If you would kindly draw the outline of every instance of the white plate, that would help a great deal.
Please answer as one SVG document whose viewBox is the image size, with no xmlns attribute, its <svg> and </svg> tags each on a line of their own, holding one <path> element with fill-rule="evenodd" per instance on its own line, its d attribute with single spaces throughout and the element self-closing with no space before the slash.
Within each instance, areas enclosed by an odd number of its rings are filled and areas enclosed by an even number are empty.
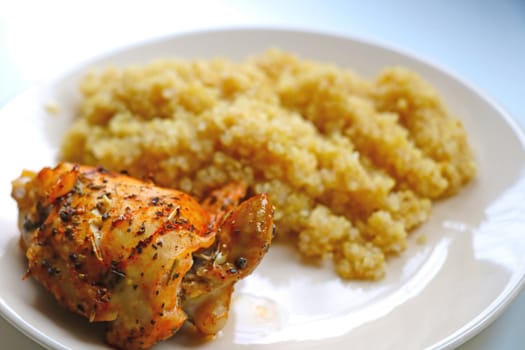
<svg viewBox="0 0 525 350">
<path fill-rule="evenodd" d="M 48 294 L 31 279 L 23 281 L 25 262 L 17 245 L 16 206 L 9 196 L 11 182 L 23 168 L 38 169 L 43 166 L 54 164 L 62 133 L 71 121 L 78 98 L 77 83 L 85 67 L 94 65 L 140 63 L 159 57 L 179 56 L 188 58 L 222 56 L 238 59 L 261 52 L 273 45 L 299 54 L 306 58 L 328 61 L 351 68 L 370 78 L 386 65 L 403 65 L 419 73 L 439 90 L 450 109 L 463 120 L 477 155 L 479 176 L 457 196 L 436 205 L 431 220 L 420 229 L 428 238 L 427 244 L 421 245 L 412 241 L 408 250 L 402 257 L 391 260 L 384 281 L 369 283 L 340 281 L 331 271 L 301 265 L 296 254 L 286 247 L 274 246 L 256 273 L 237 286 L 231 317 L 223 333 L 212 342 L 199 344 L 199 348 L 229 349 L 248 348 L 299 349 L 325 346 L 332 349 L 413 349 L 454 347 L 467 340 L 496 318 L 515 296 L 523 285 L 525 270 L 525 178 L 523 174 L 525 159 L 524 136 L 504 111 L 471 87 L 445 71 L 410 55 L 372 43 L 328 35 L 295 31 L 257 29 L 231 30 L 194 33 L 163 39 L 120 51 L 88 64 L 48 85 L 34 87 L 5 106 L 0 113 L 0 139 L 2 143 L 2 170 L 0 174 L 0 279 L 0 309 L 3 316 L 23 332 L 46 347 L 61 349 L 89 349 L 104 348 L 102 329 L 60 308 Z M 158 345 L 157 349 L 195 347 L 196 343 L 180 335 Z M 60 105 L 60 115 L 47 115 L 44 105 L 53 101 Z"/>
</svg>

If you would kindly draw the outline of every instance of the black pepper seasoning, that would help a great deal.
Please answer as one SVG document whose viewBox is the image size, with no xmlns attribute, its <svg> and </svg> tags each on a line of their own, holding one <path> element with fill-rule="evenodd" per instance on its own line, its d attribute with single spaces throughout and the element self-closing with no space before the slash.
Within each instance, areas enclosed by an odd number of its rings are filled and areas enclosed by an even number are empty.
<svg viewBox="0 0 525 350">
<path fill-rule="evenodd" d="M 247 259 L 244 257 L 239 257 L 235 262 L 235 266 L 239 269 L 241 270 L 245 268 L 247 264 Z"/>
</svg>

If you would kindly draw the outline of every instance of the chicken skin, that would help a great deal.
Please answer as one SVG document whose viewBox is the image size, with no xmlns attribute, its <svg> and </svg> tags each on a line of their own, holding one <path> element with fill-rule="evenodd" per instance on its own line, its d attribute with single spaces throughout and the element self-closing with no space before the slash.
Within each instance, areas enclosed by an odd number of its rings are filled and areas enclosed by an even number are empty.
<svg viewBox="0 0 525 350">
<path fill-rule="evenodd" d="M 226 323 L 234 283 L 249 274 L 258 264 L 268 249 L 273 235 L 273 208 L 266 194 L 257 195 L 239 204 L 247 191 L 243 184 L 231 184 L 217 190 L 201 203 L 187 194 L 171 189 L 161 188 L 125 175 L 113 173 L 101 168 L 61 163 L 54 168 L 45 168 L 37 173 L 25 171 L 13 183 L 12 195 L 19 207 L 19 225 L 21 233 L 21 247 L 25 251 L 28 263 L 28 274 L 40 282 L 66 308 L 86 317 L 92 322 L 106 321 L 108 325 L 106 340 L 111 345 L 124 349 L 145 349 L 173 335 L 188 319 L 201 334 L 215 335 Z"/>
</svg>

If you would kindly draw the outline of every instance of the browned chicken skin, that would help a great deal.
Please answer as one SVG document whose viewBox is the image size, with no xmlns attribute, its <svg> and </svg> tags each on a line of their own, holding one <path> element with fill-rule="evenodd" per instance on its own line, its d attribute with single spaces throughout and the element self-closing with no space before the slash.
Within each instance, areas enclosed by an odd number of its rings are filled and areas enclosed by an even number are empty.
<svg viewBox="0 0 525 350">
<path fill-rule="evenodd" d="M 44 168 L 37 174 L 25 171 L 13 184 L 12 195 L 19 207 L 19 224 L 22 234 L 21 245 L 28 259 L 28 272 L 48 289 L 62 305 L 92 321 L 110 321 L 106 338 L 109 344 L 125 349 L 143 349 L 171 336 L 189 319 L 202 334 L 211 335 L 216 333 L 224 326 L 228 313 L 234 283 L 247 275 L 257 266 L 272 241 L 273 209 L 268 197 L 264 194 L 253 197 L 237 205 L 245 195 L 245 185 L 231 184 L 214 192 L 201 204 L 187 194 L 171 189 L 161 188 L 124 175 L 111 173 L 101 168 L 62 163 L 53 168 Z"/>
</svg>

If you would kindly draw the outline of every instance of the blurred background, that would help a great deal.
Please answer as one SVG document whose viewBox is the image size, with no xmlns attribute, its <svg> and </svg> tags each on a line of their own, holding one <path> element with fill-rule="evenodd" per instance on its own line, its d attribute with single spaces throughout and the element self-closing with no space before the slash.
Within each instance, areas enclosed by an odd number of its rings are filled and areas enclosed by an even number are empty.
<svg viewBox="0 0 525 350">
<path fill-rule="evenodd" d="M 290 0 L 255 0 L 130 1 L 19 1 L 0 0 L 0 107 L 17 94 L 33 84 L 49 79 L 84 61 L 109 51 L 145 40 L 195 30 L 253 26 L 316 30 L 362 38 L 400 48 L 436 63 L 455 73 L 478 88 L 505 108 L 521 125 L 525 126 L 525 0 L 422 0 L 418 1 Z M 495 323 L 463 346 L 461 350 L 486 349 L 521 349 L 525 343 L 525 296 L 523 292 Z M 36 345 L 0 318 L 1 348 L 40 349 Z"/>
</svg>

